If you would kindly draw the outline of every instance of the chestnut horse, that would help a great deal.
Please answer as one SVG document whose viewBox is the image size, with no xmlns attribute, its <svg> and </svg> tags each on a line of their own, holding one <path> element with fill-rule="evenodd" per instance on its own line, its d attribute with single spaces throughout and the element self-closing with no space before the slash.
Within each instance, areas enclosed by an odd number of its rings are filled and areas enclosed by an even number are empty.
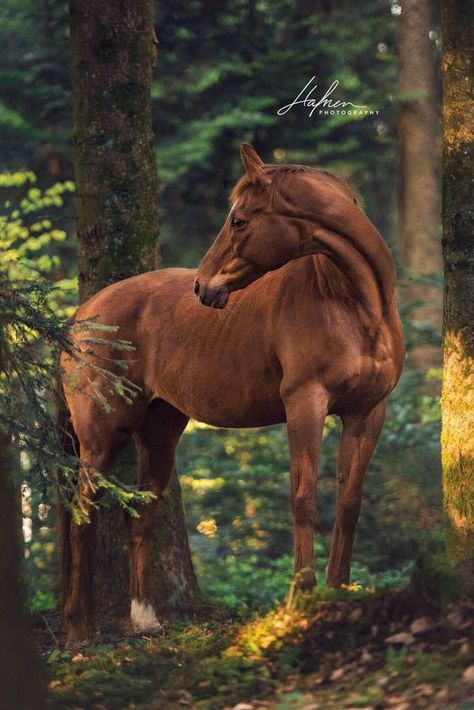
<svg viewBox="0 0 474 710">
<path fill-rule="evenodd" d="M 394 295 L 394 270 L 391 255 L 381 236 L 357 205 L 348 184 L 329 173 L 295 165 L 264 165 L 251 146 L 242 146 L 242 157 L 246 172 L 231 193 L 232 208 L 221 231 L 198 270 L 169 269 L 147 273 L 115 283 L 99 292 L 79 308 L 76 318 L 118 326 L 117 338 L 133 342 L 136 350 L 119 354 L 128 360 L 127 377 L 141 389 L 131 405 L 118 396 L 108 397 L 112 410 L 107 414 L 94 394 L 103 386 L 100 372 L 92 366 L 104 357 L 115 358 L 113 346 L 86 347 L 82 332 L 72 335 L 88 364 L 82 366 L 65 354 L 61 366 L 76 381 L 73 389 L 65 378 L 64 389 L 80 448 L 81 464 L 106 473 L 120 448 L 133 437 L 138 453 L 137 484 L 161 496 L 173 469 L 177 443 L 190 417 L 219 427 L 255 427 L 286 422 L 289 443 L 295 562 L 294 569 L 300 588 L 309 589 L 315 584 L 313 548 L 318 460 L 325 416 L 338 414 L 343 424 L 336 479 L 338 488 L 335 526 L 327 574 L 330 586 L 348 583 L 354 534 L 361 503 L 363 477 L 383 425 L 386 398 L 398 381 L 404 356 L 403 338 Z M 150 588 L 149 554 L 157 501 L 141 506 L 140 517 L 129 519 L 131 618 L 136 628 L 146 631 L 157 624 Z M 87 590 L 88 562 L 92 525 L 71 524 L 72 573 L 64 611 L 70 644 L 87 638 L 93 629 Z M 85 504 L 95 495 L 84 476 L 78 493 Z"/>
</svg>

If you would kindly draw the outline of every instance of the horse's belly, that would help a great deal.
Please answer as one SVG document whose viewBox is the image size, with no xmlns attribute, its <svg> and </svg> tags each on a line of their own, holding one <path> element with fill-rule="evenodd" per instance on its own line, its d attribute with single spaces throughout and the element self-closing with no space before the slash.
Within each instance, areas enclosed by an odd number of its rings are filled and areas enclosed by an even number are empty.
<svg viewBox="0 0 474 710">
<path fill-rule="evenodd" d="M 190 375 L 184 371 L 179 374 L 159 378 L 155 394 L 169 402 L 178 409 L 198 421 L 218 427 L 239 428 L 265 426 L 285 421 L 285 412 L 283 403 L 279 393 L 279 380 L 274 377 L 268 377 L 268 373 L 247 373 L 247 377 L 236 373 L 234 377 L 217 372 L 211 375 L 206 367 L 206 372 L 202 372 L 200 376 Z"/>
<path fill-rule="evenodd" d="M 280 398 L 272 400 L 268 399 L 267 401 L 257 400 L 254 402 L 248 402 L 242 403 L 235 408 L 225 407 L 219 410 L 198 406 L 188 414 L 193 418 L 199 421 L 213 426 L 227 428 L 242 428 L 266 426 L 286 422 L 284 406 Z"/>
</svg>

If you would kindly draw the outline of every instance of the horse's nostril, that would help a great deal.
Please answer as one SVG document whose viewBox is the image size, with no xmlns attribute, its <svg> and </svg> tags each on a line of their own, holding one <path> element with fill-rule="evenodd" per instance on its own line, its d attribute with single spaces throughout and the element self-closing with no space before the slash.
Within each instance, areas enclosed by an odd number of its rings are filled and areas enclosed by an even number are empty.
<svg viewBox="0 0 474 710">
<path fill-rule="evenodd" d="M 200 285 L 199 281 L 196 281 L 194 285 L 194 292 L 196 296 L 198 296 L 200 291 Z"/>
</svg>

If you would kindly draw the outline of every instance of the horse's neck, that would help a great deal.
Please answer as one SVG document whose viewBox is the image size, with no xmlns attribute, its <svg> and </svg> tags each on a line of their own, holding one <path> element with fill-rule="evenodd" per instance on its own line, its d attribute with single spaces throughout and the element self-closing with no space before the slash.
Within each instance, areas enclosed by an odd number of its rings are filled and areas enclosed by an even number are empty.
<svg viewBox="0 0 474 710">
<path fill-rule="evenodd" d="M 380 326 L 388 311 L 392 311 L 392 306 L 383 305 L 375 276 L 367 266 L 366 271 L 353 269 L 349 265 L 344 269 L 345 263 L 335 262 L 330 256 L 322 254 L 312 255 L 311 264 L 312 292 L 315 298 L 315 302 L 322 303 L 330 301 L 339 303 L 344 310 L 352 313 L 354 322 L 359 322 L 361 327 L 369 337 L 375 338 L 380 330 Z M 361 284 L 361 272 L 365 277 Z"/>
<path fill-rule="evenodd" d="M 321 300 L 337 300 L 343 302 L 348 306 L 355 303 L 357 299 L 357 291 L 355 286 L 347 275 L 327 256 L 323 254 L 312 255 L 313 273 L 312 273 L 315 291 Z"/>
<path fill-rule="evenodd" d="M 340 225 L 320 217 L 319 222 L 306 220 L 301 225 L 299 255 L 317 255 L 315 262 L 316 281 L 321 297 L 339 298 L 350 305 L 363 307 L 369 320 L 375 325 L 382 320 L 384 312 L 394 307 L 394 269 L 390 252 L 377 231 L 370 221 L 357 209 L 354 218 L 354 226 L 349 229 L 344 222 Z"/>
<path fill-rule="evenodd" d="M 390 251 L 378 231 L 363 212 L 358 208 L 349 195 L 343 194 L 340 190 L 328 189 L 328 185 L 319 185 L 318 189 L 302 190 L 298 200 L 291 201 L 280 195 L 279 212 L 287 213 L 296 218 L 295 225 L 299 225 L 300 235 L 299 256 L 322 253 L 332 260 L 350 283 L 356 286 L 368 309 L 380 311 L 394 302 L 394 291 L 395 277 L 392 257 Z M 364 283 L 371 283 L 367 292 Z M 373 284 L 377 285 L 375 291 L 371 288 Z"/>
</svg>

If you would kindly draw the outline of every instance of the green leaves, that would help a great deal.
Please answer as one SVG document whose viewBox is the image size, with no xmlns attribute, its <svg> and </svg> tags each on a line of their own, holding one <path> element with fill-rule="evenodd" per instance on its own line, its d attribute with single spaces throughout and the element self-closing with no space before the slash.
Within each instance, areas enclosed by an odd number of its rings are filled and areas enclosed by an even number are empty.
<svg viewBox="0 0 474 710">
<path fill-rule="evenodd" d="M 77 280 L 64 278 L 55 283 L 49 280 L 61 262 L 60 256 L 52 250 L 64 241 L 66 234 L 55 226 L 54 209 L 63 205 L 63 195 L 74 190 L 73 182 L 58 183 L 45 190 L 35 187 L 35 177 L 30 171 L 0 174 L 0 188 L 19 190 L 15 203 L 10 199 L 3 200 L 3 212 L 0 216 L 0 322 L 5 335 L 3 345 L 3 370 L 0 374 L 0 426 L 14 437 L 16 447 L 23 456 L 22 478 L 28 480 L 30 487 L 43 493 L 53 486 L 60 472 L 61 493 L 76 522 L 88 523 L 90 509 L 76 505 L 76 488 L 81 476 L 86 476 L 93 489 L 103 493 L 101 504 L 107 505 L 113 498 L 132 516 L 137 516 L 136 506 L 149 503 L 155 496 L 151 493 L 106 477 L 100 471 L 87 471 L 83 466 L 78 478 L 78 452 L 66 452 L 60 440 L 65 433 L 58 428 L 55 421 L 54 404 L 58 397 L 59 353 L 65 350 L 75 361 L 79 370 L 87 364 L 95 375 L 91 394 L 102 404 L 105 411 L 111 411 L 113 398 L 119 397 L 131 404 L 141 389 L 126 377 L 128 363 L 120 353 L 134 351 L 133 343 L 115 337 L 117 326 L 107 326 L 91 321 L 78 321 L 72 326 L 81 346 L 76 349 L 69 337 L 70 325 L 65 321 L 77 300 Z M 84 354 L 95 348 L 103 351 L 105 346 L 108 354 L 87 362 Z M 33 598 L 32 603 L 37 609 L 47 601 L 41 596 Z M 75 387 L 75 380 L 71 378 L 68 385 Z"/>
</svg>

